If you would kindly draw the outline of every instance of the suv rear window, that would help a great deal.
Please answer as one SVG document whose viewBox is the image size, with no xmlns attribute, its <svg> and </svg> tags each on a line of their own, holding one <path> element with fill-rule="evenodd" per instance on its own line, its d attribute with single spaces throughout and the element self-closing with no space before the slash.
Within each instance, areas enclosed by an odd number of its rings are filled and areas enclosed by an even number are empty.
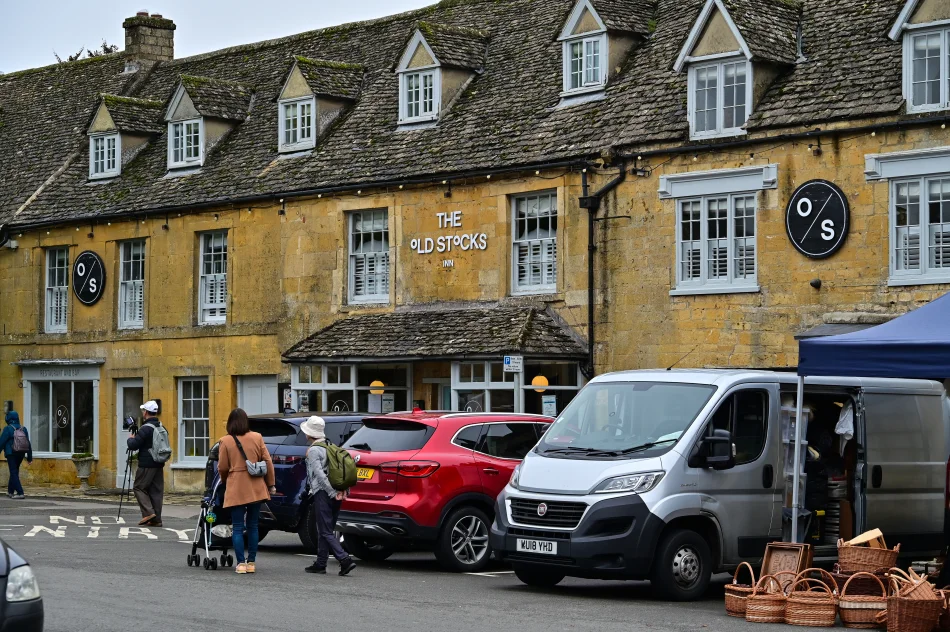
<svg viewBox="0 0 950 632">
<path fill-rule="evenodd" d="M 393 421 L 365 420 L 363 426 L 342 447 L 380 452 L 392 452 L 418 450 L 422 448 L 434 433 L 435 428 L 427 425 L 408 421 Z"/>
<path fill-rule="evenodd" d="M 250 429 L 261 434 L 264 439 L 265 443 L 275 444 L 292 443 L 295 439 L 298 431 L 294 425 L 281 420 L 261 419 L 252 419 L 249 420 Z"/>
</svg>

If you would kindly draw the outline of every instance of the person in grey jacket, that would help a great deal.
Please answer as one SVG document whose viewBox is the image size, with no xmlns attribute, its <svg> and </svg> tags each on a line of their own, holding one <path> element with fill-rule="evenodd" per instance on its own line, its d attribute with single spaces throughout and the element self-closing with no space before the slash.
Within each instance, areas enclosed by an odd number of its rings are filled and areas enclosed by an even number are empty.
<svg viewBox="0 0 950 632">
<path fill-rule="evenodd" d="M 319 534 L 317 557 L 313 564 L 305 569 L 307 573 L 326 574 L 326 567 L 330 551 L 340 564 L 340 575 L 345 576 L 356 568 L 356 564 L 343 548 L 335 532 L 335 527 L 345 493 L 333 489 L 328 477 L 327 450 L 321 443 L 325 444 L 327 440 L 325 433 L 325 422 L 321 417 L 312 416 L 301 425 L 302 432 L 314 441 L 307 453 L 306 462 L 311 499 L 314 504 L 314 513 Z"/>
</svg>

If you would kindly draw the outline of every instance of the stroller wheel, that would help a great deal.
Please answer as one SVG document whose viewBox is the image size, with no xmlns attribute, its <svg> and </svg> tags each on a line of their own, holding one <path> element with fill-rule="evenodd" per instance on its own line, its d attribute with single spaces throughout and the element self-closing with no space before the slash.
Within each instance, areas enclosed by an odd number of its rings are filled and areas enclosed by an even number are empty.
<svg viewBox="0 0 950 632">
<path fill-rule="evenodd" d="M 220 566 L 223 568 L 227 566 L 227 556 L 224 554 L 222 554 L 219 561 L 220 561 Z"/>
<path fill-rule="evenodd" d="M 211 570 L 217 570 L 218 566 L 217 559 L 213 558 L 212 557 L 210 561 L 211 563 Z"/>
<path fill-rule="evenodd" d="M 190 553 L 187 557 L 187 565 L 190 567 L 194 566 L 193 565 L 193 557 Z"/>
<path fill-rule="evenodd" d="M 233 567 L 234 563 L 234 559 L 232 555 L 228 554 L 227 559 L 228 562 L 226 566 Z"/>
<path fill-rule="evenodd" d="M 200 567 L 201 563 L 200 555 L 196 554 L 192 555 L 193 562 L 193 566 L 196 568 Z"/>
<path fill-rule="evenodd" d="M 203 561 L 203 566 L 205 570 L 209 570 L 211 565 L 210 566 L 211 559 L 206 557 Z"/>
</svg>

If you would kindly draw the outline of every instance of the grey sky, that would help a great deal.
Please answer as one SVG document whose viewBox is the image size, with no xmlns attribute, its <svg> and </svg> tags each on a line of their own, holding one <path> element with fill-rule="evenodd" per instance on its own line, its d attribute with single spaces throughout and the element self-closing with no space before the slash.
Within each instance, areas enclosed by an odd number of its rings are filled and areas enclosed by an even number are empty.
<svg viewBox="0 0 950 632">
<path fill-rule="evenodd" d="M 55 63 L 54 51 L 64 58 L 84 47 L 98 48 L 103 38 L 122 47 L 124 42 L 123 20 L 144 9 L 176 21 L 175 57 L 183 57 L 232 46 L 285 36 L 317 28 L 389 15 L 433 4 L 437 0 L 293 0 L 289 2 L 270 0 L 102 0 L 0 0 L 0 71 L 8 72 Z"/>
</svg>

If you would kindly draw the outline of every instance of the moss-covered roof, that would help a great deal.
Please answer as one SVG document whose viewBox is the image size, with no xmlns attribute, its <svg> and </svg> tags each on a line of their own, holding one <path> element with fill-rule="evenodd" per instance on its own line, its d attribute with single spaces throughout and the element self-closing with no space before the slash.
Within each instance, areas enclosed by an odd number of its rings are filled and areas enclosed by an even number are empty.
<svg viewBox="0 0 950 632">
<path fill-rule="evenodd" d="M 180 79 L 181 85 L 192 101 L 196 110 L 203 116 L 238 121 L 243 121 L 247 116 L 250 106 L 252 97 L 255 91 L 253 87 L 237 82 L 218 78 L 181 74 Z"/>
<path fill-rule="evenodd" d="M 453 67 L 477 71 L 484 66 L 489 37 L 488 32 L 481 29 L 467 28 L 454 26 L 426 21 L 421 21 L 416 25 L 442 67 Z"/>
<path fill-rule="evenodd" d="M 118 131 L 136 134 L 160 134 L 164 128 L 162 121 L 162 101 L 134 98 L 108 94 L 102 94 L 101 101 L 107 109 Z"/>
<path fill-rule="evenodd" d="M 323 60 L 316 60 L 297 55 L 295 59 L 298 68 L 315 95 L 355 101 L 358 97 L 362 86 L 364 71 L 363 65 Z"/>
</svg>

